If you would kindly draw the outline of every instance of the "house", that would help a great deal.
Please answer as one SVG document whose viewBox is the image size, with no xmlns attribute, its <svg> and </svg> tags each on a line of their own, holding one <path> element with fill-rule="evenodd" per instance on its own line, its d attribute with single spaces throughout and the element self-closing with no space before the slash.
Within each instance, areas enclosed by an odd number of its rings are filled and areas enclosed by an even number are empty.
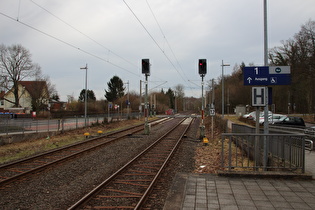
<svg viewBox="0 0 315 210">
<path fill-rule="evenodd" d="M 47 86 L 46 81 L 19 81 L 18 84 L 18 88 L 19 104 L 17 108 L 15 105 L 15 99 L 13 91 L 13 88 L 8 91 L 4 96 L 4 110 L 6 110 L 14 112 L 14 110 L 17 110 L 20 111 L 22 107 L 24 112 L 25 113 L 29 114 L 31 110 L 35 109 L 35 110 L 39 111 L 47 109 L 47 108 L 49 101 L 49 95 Z"/>
</svg>

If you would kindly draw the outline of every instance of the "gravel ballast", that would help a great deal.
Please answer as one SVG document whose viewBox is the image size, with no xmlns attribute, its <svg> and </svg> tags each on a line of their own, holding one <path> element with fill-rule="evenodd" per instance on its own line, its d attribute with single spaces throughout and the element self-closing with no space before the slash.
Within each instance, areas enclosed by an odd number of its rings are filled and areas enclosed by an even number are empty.
<svg viewBox="0 0 315 210">
<path fill-rule="evenodd" d="M 153 139 L 165 133 L 165 129 L 170 127 L 170 122 L 166 122 L 153 127 L 149 136 L 142 133 L 136 134 L 127 138 L 123 141 L 119 141 L 88 153 L 84 155 L 60 164 L 56 167 L 50 168 L 21 180 L 4 185 L 0 187 L 0 205 L 2 209 L 66 209 L 95 187 L 147 146 L 151 144 Z M 198 141 L 196 138 L 199 126 L 199 120 L 197 119 L 189 130 L 186 137 L 183 141 L 161 179 L 161 183 L 155 193 L 159 199 L 155 199 L 154 202 L 148 201 L 149 205 L 155 209 L 161 209 L 163 205 L 173 178 L 177 172 L 192 172 L 194 168 L 194 149 Z"/>
</svg>

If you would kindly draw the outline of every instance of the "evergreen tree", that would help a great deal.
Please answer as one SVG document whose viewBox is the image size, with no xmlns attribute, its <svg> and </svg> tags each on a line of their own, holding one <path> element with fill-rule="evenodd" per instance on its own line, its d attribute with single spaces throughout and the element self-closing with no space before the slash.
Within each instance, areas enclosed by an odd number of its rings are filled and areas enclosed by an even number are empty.
<svg viewBox="0 0 315 210">
<path fill-rule="evenodd" d="M 87 98 L 88 100 L 86 101 L 96 101 L 96 98 L 94 93 L 93 90 L 87 90 Z M 80 92 L 79 99 L 77 99 L 81 102 L 85 102 L 85 89 L 81 89 L 83 90 Z"/>
<path fill-rule="evenodd" d="M 105 90 L 105 95 L 104 95 L 106 99 L 110 102 L 114 102 L 115 101 L 124 95 L 124 90 L 125 90 L 123 82 L 118 76 L 113 76 L 113 78 L 107 83 L 108 87 L 108 90 Z"/>
</svg>

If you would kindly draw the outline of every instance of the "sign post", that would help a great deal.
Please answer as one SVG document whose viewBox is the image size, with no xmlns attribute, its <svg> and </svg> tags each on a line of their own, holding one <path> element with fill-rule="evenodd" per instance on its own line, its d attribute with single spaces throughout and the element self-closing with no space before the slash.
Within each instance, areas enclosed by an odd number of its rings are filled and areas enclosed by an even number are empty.
<svg viewBox="0 0 315 210">
<path fill-rule="evenodd" d="M 272 100 L 271 91 L 271 87 L 269 90 L 267 86 L 274 85 L 290 85 L 291 83 L 290 66 L 262 66 L 258 67 L 244 67 L 243 69 L 244 81 L 244 85 L 251 86 L 264 86 L 262 87 L 252 87 L 252 106 L 256 106 L 256 133 L 259 133 L 259 107 L 264 107 L 264 135 L 269 133 L 268 116 L 268 105 Z M 267 135 L 264 138 L 264 158 L 263 165 L 266 166 L 267 164 Z M 258 139 L 256 139 L 255 144 L 258 149 Z M 258 157 L 255 156 L 256 164 L 259 162 Z M 258 150 L 254 153 L 258 154 Z"/>
</svg>

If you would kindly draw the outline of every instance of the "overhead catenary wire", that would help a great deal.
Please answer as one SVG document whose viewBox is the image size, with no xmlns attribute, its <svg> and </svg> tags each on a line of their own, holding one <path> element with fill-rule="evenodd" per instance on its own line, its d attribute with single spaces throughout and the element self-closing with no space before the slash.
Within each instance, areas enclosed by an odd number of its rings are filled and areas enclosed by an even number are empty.
<svg viewBox="0 0 315 210">
<path fill-rule="evenodd" d="M 57 19 L 74 30 L 90 40 L 96 44 L 107 50 L 108 52 L 113 54 L 126 62 L 136 67 L 138 67 L 137 65 L 129 61 L 116 53 L 105 46 L 89 36 L 79 30 L 70 24 L 54 14 L 42 6 L 32 0 L 28 0 L 31 2 L 35 5 L 43 10 Z"/>
<path fill-rule="evenodd" d="M 70 47 L 80 51 L 86 54 L 103 61 L 108 63 L 131 74 L 135 75 L 138 77 L 140 77 L 140 75 L 133 72 L 112 62 L 94 54 L 89 52 L 61 39 L 54 36 L 36 28 L 20 20 L 18 20 L 2 12 L 0 12 L 0 16 L 1 15 L 20 24 L 25 26 L 44 35 L 62 43 Z"/>
<path fill-rule="evenodd" d="M 51 12 L 47 9 L 37 3 L 32 0 L 28 0 L 32 3 L 46 12 L 66 25 L 72 29 L 79 33 L 93 42 L 98 45 L 102 47 L 108 51 L 108 53 L 111 53 L 128 63 L 134 66 L 139 67 L 111 50 L 100 43 L 94 39 L 87 35 L 59 17 Z M 185 77 L 187 77 L 186 76 L 179 63 L 177 58 L 176 58 L 175 54 L 170 45 L 154 13 L 148 1 L 147 0 L 147 4 L 163 36 L 176 61 L 178 65 L 182 71 Z M 176 71 L 178 72 L 185 82 L 187 82 L 178 71 L 176 67 L 162 49 L 163 48 L 159 47 L 160 49 L 169 60 L 173 66 Z M 151 36 L 158 46 L 160 46 L 158 44 L 153 37 L 154 36 Z M 101 59 L 107 62 L 112 63 L 108 60 L 106 60 L 102 58 Z M 90 55 L 95 56 L 90 53 L 86 52 Z M 117 64 L 116 67 L 119 67 Z M 129 9 L 131 9 L 130 6 Z M 97 56 L 98 57 L 100 58 L 101 57 Z"/>
<path fill-rule="evenodd" d="M 156 16 L 153 11 L 148 1 L 149 0 L 146 0 L 146 2 L 148 6 L 149 10 L 150 8 L 151 13 L 155 20 L 155 21 L 157 24 L 161 33 L 167 44 L 171 52 L 179 67 L 186 79 L 188 80 L 187 75 L 186 77 L 185 73 L 182 68 L 172 48 L 168 41 L 168 39 L 167 39 L 165 34 L 162 29 L 162 28 L 159 23 L 156 17 Z"/>
<path fill-rule="evenodd" d="M 126 0 L 123 0 L 123 1 L 128 8 L 140 24 L 150 37 L 166 58 L 177 72 L 183 80 L 184 81 L 186 81 L 177 69 L 174 64 L 171 60 L 167 55 L 165 52 L 157 42 L 155 39 L 148 30 L 138 17 L 132 9 L 125 1 Z"/>
<path fill-rule="evenodd" d="M 36 5 L 36 6 L 40 8 L 54 17 L 66 25 L 82 35 L 92 41 L 98 45 L 102 47 L 108 51 L 108 53 L 111 53 L 128 63 L 138 68 L 140 68 L 139 67 L 126 59 L 116 53 L 100 43 L 94 39 L 82 32 L 65 21 L 48 10 L 42 6 L 38 4 L 32 0 L 28 0 L 31 2 Z M 154 76 L 155 78 L 159 79 L 161 78 L 157 78 L 159 77 Z M 105 59 L 104 61 L 106 61 Z M 109 60 L 108 61 L 109 63 Z"/>
</svg>

